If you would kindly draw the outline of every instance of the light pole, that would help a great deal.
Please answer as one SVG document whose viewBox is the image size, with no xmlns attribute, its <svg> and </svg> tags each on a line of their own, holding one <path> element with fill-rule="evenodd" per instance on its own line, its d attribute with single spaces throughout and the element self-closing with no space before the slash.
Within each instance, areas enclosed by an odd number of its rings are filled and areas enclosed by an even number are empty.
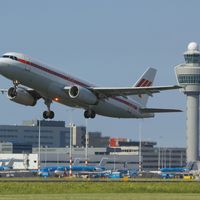
<svg viewBox="0 0 200 200">
<path fill-rule="evenodd" d="M 70 126 L 70 150 L 69 154 L 70 160 L 69 167 L 70 165 L 69 176 L 72 176 L 72 131 L 73 125 L 71 122 L 69 128 Z"/>
<path fill-rule="evenodd" d="M 73 124 L 72 115 L 72 111 L 75 109 L 71 108 L 73 109 L 67 110 L 70 111 L 70 121 L 69 125 L 70 133 L 70 140 L 69 138 L 70 142 L 69 157 L 70 161 L 69 159 L 69 169 L 70 167 L 69 171 L 69 175 L 71 178 L 72 174 L 72 138 Z"/>
<path fill-rule="evenodd" d="M 41 155 L 40 157 L 40 152 L 41 140 L 40 142 L 41 129 L 40 118 L 38 121 L 39 130 L 38 133 L 38 167 L 40 170 L 40 161 Z"/>
<path fill-rule="evenodd" d="M 46 168 L 47 156 L 47 147 L 49 146 L 45 145 L 45 166 Z"/>
<path fill-rule="evenodd" d="M 183 159 L 182 150 L 181 152 L 181 163 L 180 161 L 181 167 L 183 167 Z"/>
<path fill-rule="evenodd" d="M 116 154 L 116 147 L 114 147 L 114 164 L 113 168 L 115 169 L 113 169 L 115 172 L 116 168 L 116 162 L 115 164 L 116 160 L 116 156 L 115 158 Z"/>
<path fill-rule="evenodd" d="M 164 148 L 162 148 L 161 153 L 161 168 L 164 168 Z"/>
<path fill-rule="evenodd" d="M 158 170 L 160 170 L 160 146 L 158 146 Z"/>
<path fill-rule="evenodd" d="M 161 143 L 160 140 L 164 137 L 160 136 L 159 135 L 158 148 L 158 170 L 160 170 L 161 166 L 161 148 L 160 145 L 161 147 Z"/>
<path fill-rule="evenodd" d="M 142 119 L 139 124 L 139 172 L 143 171 L 142 170 Z"/>
<path fill-rule="evenodd" d="M 171 168 L 171 159 L 172 149 L 170 149 L 169 154 L 169 168 Z"/>
<path fill-rule="evenodd" d="M 59 149 L 56 150 L 57 160 L 57 167 L 59 164 Z"/>
<path fill-rule="evenodd" d="M 166 165 L 167 161 L 167 149 L 165 147 L 165 155 L 164 153 L 165 157 L 164 156 L 165 160 L 164 165 L 166 169 L 166 167 L 167 163 Z"/>
<path fill-rule="evenodd" d="M 88 121 L 89 120 L 85 119 L 86 127 L 85 140 L 85 165 L 89 164 L 88 163 Z"/>
</svg>

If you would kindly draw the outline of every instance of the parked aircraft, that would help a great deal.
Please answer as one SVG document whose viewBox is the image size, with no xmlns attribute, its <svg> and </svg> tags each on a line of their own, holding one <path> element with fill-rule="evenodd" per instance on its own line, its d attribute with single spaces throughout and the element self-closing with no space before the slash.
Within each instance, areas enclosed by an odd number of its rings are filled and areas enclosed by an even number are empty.
<svg viewBox="0 0 200 200">
<path fill-rule="evenodd" d="M 192 170 L 191 169 L 184 167 L 185 168 L 179 167 L 175 167 L 177 168 L 162 168 L 159 170 L 163 173 L 164 172 L 184 172 Z"/>
<path fill-rule="evenodd" d="M 0 171 L 9 170 L 13 168 L 14 161 L 13 157 L 12 159 L 0 159 L 1 164 L 2 163 L 0 167 Z"/>
<path fill-rule="evenodd" d="M 43 99 L 47 107 L 47 111 L 42 112 L 45 119 L 50 118 L 50 119 L 54 118 L 54 113 L 50 108 L 51 103 L 54 101 L 71 107 L 82 108 L 85 110 L 84 114 L 85 118 L 94 118 L 97 114 L 110 117 L 123 118 L 145 118 L 154 117 L 154 113 L 171 112 L 178 112 L 181 110 L 172 109 L 146 108 L 148 97 L 163 90 L 179 89 L 179 86 L 152 86 L 153 81 L 156 73 L 156 70 L 152 68 L 147 69 L 145 73 L 141 77 L 132 87 L 100 87 L 96 86 L 50 67 L 37 61 L 26 55 L 19 53 L 11 52 L 13 53 L 5 53 L 0 59 L 0 74 L 5 77 L 13 81 L 13 86 L 8 89 L 1 89 L 0 92 L 7 92 L 7 95 L 10 100 L 23 105 L 30 106 L 35 106 L 39 99 Z"/>
<path fill-rule="evenodd" d="M 160 170 L 156 171 L 150 171 L 150 173 L 157 174 L 158 174 L 163 178 L 173 178 L 177 175 L 184 174 L 182 173 L 188 172 L 192 169 L 191 168 L 185 167 L 173 167 L 171 168 L 160 168 Z"/>
<path fill-rule="evenodd" d="M 191 168 L 185 167 L 176 167 L 170 168 L 171 167 L 167 168 L 160 168 L 160 170 L 154 171 L 149 171 L 152 173 L 160 174 L 164 173 L 168 173 L 172 172 L 176 173 L 174 172 L 186 172 L 191 170 Z"/>
<path fill-rule="evenodd" d="M 104 164 L 105 166 L 105 160 L 107 160 L 107 158 L 102 158 L 102 159 L 99 164 L 95 166 L 96 165 L 77 165 L 74 161 L 74 163 L 71 167 L 72 171 L 75 172 L 99 172 L 105 170 Z M 55 175 L 59 176 L 64 174 L 65 172 L 69 172 L 70 168 L 70 166 L 68 165 L 64 166 L 49 166 L 41 168 L 38 172 L 38 175 L 47 177 L 47 176 L 51 175 Z"/>
</svg>

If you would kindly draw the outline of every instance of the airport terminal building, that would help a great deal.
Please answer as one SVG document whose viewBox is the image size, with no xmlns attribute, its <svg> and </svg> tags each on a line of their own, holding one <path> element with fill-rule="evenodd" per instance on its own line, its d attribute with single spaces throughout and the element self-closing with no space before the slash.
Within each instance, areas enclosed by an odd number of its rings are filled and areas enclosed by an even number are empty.
<svg viewBox="0 0 200 200">
<path fill-rule="evenodd" d="M 36 147 L 38 146 L 38 142 L 39 130 L 38 121 L 32 120 L 34 121 L 24 121 L 22 125 L 0 125 L 0 141 L 3 142 L 10 142 L 14 144 L 31 146 L 32 147 Z M 68 145 L 69 145 L 69 128 L 65 128 L 65 123 L 61 121 L 53 121 L 50 123 L 47 121 L 43 121 L 43 120 L 39 123 L 41 123 L 41 134 L 40 138 L 42 147 L 43 146 L 54 147 L 64 147 Z"/>
<path fill-rule="evenodd" d="M 66 127 L 64 121 L 40 121 L 40 151 L 38 147 L 39 123 L 37 120 L 26 121 L 21 125 L 0 125 L 0 157 L 6 158 L 6 154 L 13 154 L 13 158 L 16 155 L 21 153 L 25 157 L 35 158 L 34 163 L 38 163 L 38 166 L 62 165 L 69 164 L 69 155 L 70 150 L 69 146 L 70 142 L 70 130 L 72 137 L 72 157 L 73 161 L 77 161 L 81 164 L 83 164 L 87 156 L 88 162 L 91 165 L 98 165 L 103 158 L 107 161 L 105 167 L 109 169 L 139 169 L 140 165 L 142 170 L 156 170 L 163 167 L 182 167 L 186 166 L 186 148 L 176 148 L 158 147 L 156 142 L 142 141 L 141 144 L 137 141 L 133 141 L 126 139 L 118 139 L 117 143 L 115 139 L 103 136 L 100 132 L 89 132 L 89 136 L 88 155 L 86 156 L 85 146 L 85 136 L 86 128 L 83 126 L 74 126 Z M 41 153 L 38 161 L 35 156 L 28 156 L 32 154 L 37 154 Z"/>
<path fill-rule="evenodd" d="M 85 126 L 76 126 L 74 125 L 70 126 L 66 126 L 64 121 L 52 121 L 40 120 L 40 143 L 42 147 L 56 148 L 60 148 L 64 147 L 69 146 L 70 142 L 70 128 L 72 132 L 72 145 L 82 147 L 80 146 L 85 146 L 85 136 L 86 130 Z M 34 147 L 38 147 L 39 127 L 39 120 L 31 120 L 29 121 L 24 121 L 22 125 L 0 125 L 0 142 L 10 142 L 17 147 L 13 150 L 20 152 L 20 147 L 22 152 L 29 151 Z M 108 146 L 109 137 L 103 137 L 100 132 L 89 132 L 89 146 L 98 147 L 104 147 Z M 16 149 L 19 148 L 19 150 Z"/>
</svg>

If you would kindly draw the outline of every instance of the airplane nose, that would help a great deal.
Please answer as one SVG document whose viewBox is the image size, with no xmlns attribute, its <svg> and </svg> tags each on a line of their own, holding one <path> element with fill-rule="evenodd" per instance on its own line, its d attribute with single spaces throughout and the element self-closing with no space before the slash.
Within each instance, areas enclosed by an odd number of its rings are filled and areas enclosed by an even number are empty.
<svg viewBox="0 0 200 200">
<path fill-rule="evenodd" d="M 6 58 L 0 58 L 0 66 L 8 66 L 8 62 L 4 59 Z"/>
<path fill-rule="evenodd" d="M 5 72 L 5 71 L 9 65 L 5 60 L 6 59 L 0 58 L 0 72 L 1 74 Z"/>
</svg>

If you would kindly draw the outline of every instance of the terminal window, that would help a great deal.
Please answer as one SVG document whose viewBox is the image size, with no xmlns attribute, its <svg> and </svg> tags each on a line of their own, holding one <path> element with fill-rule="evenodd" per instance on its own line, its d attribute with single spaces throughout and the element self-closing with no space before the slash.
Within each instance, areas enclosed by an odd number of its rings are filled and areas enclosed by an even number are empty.
<svg viewBox="0 0 200 200">
<path fill-rule="evenodd" d="M 184 83 L 191 84 L 199 84 L 200 82 L 200 75 L 194 75 L 196 74 L 189 75 L 191 74 L 187 74 L 183 75 L 179 75 L 178 77 L 178 80 L 181 85 L 181 83 L 184 84 Z"/>
</svg>

